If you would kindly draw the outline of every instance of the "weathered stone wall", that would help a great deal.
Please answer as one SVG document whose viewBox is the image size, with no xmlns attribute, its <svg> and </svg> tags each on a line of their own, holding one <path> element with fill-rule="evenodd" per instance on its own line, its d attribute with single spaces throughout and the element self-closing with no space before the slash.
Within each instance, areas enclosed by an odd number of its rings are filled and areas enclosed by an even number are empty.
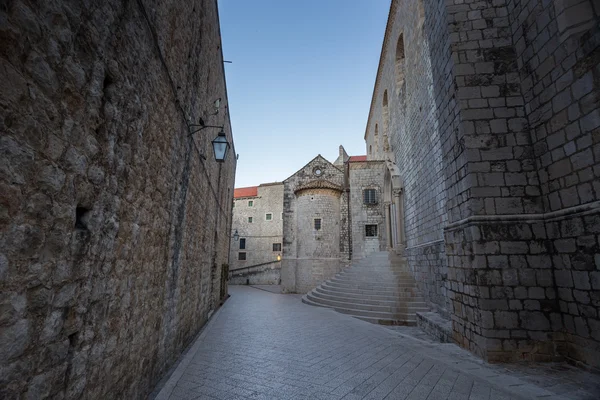
<svg viewBox="0 0 600 400">
<path fill-rule="evenodd" d="M 508 10 L 505 2 L 495 3 L 486 0 L 479 5 L 461 3 L 448 8 L 450 44 L 454 65 L 452 70 L 460 112 L 461 123 L 455 134 L 449 135 L 450 146 L 446 154 L 454 154 L 454 164 L 449 164 L 447 170 L 449 197 L 449 226 L 446 233 L 446 248 L 449 258 L 449 272 L 450 294 L 453 304 L 454 337 L 457 342 L 489 360 L 503 360 L 507 357 L 547 357 L 551 352 L 550 327 L 541 327 L 542 333 L 525 328 L 524 338 L 517 331 L 512 339 L 523 339 L 523 344 L 518 350 L 505 346 L 501 339 L 507 337 L 509 329 L 518 329 L 528 323 L 518 320 L 518 310 L 508 311 L 508 301 L 517 299 L 515 293 L 499 277 L 536 267 L 538 254 L 523 263 L 523 245 L 529 254 L 530 227 L 520 227 L 519 221 L 508 215 L 541 213 L 542 209 L 538 178 L 519 84 L 520 80 L 508 20 Z M 524 278 L 519 281 L 525 291 L 538 294 L 536 281 Z M 474 215 L 491 216 L 474 219 Z M 493 320 L 487 319 L 491 314 L 495 314 Z"/>
<path fill-rule="evenodd" d="M 530 130 L 545 212 L 545 231 L 542 237 L 553 267 L 557 303 L 553 307 L 562 314 L 562 326 L 557 320 L 554 329 L 565 336 L 556 338 L 564 341 L 559 348 L 562 355 L 598 367 L 600 356 L 600 277 L 598 272 L 600 248 L 600 208 L 597 203 L 600 195 L 600 2 L 588 0 L 574 2 L 554 1 L 542 3 L 526 0 L 516 1 L 510 0 L 508 4 L 511 31 L 521 79 L 521 87 Z"/>
<path fill-rule="evenodd" d="M 560 34 L 561 17 L 554 13 L 555 5 L 565 6 L 564 2 L 487 1 L 476 5 L 461 3 L 448 8 L 454 64 L 453 72 L 461 119 L 456 141 L 448 151 L 458 155 L 448 167 L 449 176 L 458 172 L 457 179 L 449 178 L 449 224 L 446 234 L 455 340 L 491 361 L 528 359 L 546 361 L 562 355 L 597 367 L 599 346 L 589 327 L 598 322 L 598 302 L 593 300 L 594 255 L 598 253 L 597 223 L 592 216 L 598 214 L 597 196 L 591 183 L 598 161 L 593 154 L 593 130 L 598 128 L 597 99 L 598 89 L 593 77 L 598 43 L 597 23 L 578 33 L 579 39 L 566 39 Z M 578 287 L 571 279 L 575 274 L 578 280 Z M 584 19 L 596 18 L 594 11 Z M 559 285 L 569 286 L 559 291 Z M 585 8 L 585 1 L 577 3 Z"/>
<path fill-rule="evenodd" d="M 246 270 L 232 271 L 230 277 L 228 284 L 231 285 L 277 285 L 281 283 L 281 262 L 275 262 Z"/>
<path fill-rule="evenodd" d="M 296 173 L 284 181 L 284 223 L 282 273 L 282 288 L 283 292 L 304 293 L 336 274 L 341 269 L 340 254 L 340 236 L 342 221 L 347 219 L 341 212 L 347 202 L 346 194 L 342 189 L 344 185 L 344 173 L 339 169 L 319 155 Z M 314 218 L 321 218 L 322 223 L 320 231 L 314 229 Z"/>
<path fill-rule="evenodd" d="M 378 161 L 365 161 L 361 162 L 349 162 L 349 169 L 350 201 L 352 240 L 352 259 L 358 259 L 363 258 L 373 252 L 386 250 L 387 237 L 384 219 L 383 182 L 386 166 L 384 162 Z M 376 189 L 376 204 L 364 204 L 363 191 L 366 189 Z M 378 237 L 366 237 L 365 225 L 372 224 L 377 225 Z"/>
<path fill-rule="evenodd" d="M 270 183 L 258 185 L 256 197 L 235 198 L 234 202 L 232 222 L 232 235 L 237 229 L 240 239 L 245 239 L 245 249 L 240 249 L 240 241 L 235 241 L 232 236 L 230 247 L 230 270 L 277 260 L 283 251 L 273 251 L 273 244 L 277 243 L 282 245 L 283 225 L 283 183 Z M 246 253 L 246 260 L 238 260 L 241 252 Z M 267 212 L 273 216 L 271 220 L 266 219 Z M 252 206 L 248 206 L 248 201 L 252 201 Z M 252 223 L 247 219 L 252 216 Z"/>
<path fill-rule="evenodd" d="M 411 1 L 393 0 L 365 139 L 370 159 L 388 158 L 398 165 L 405 187 L 405 226 L 408 246 L 405 253 L 424 294 L 439 311 L 447 309 L 452 318 L 453 340 L 490 361 L 523 360 L 551 360 L 562 355 L 598 368 L 600 350 L 598 332 L 599 317 L 598 276 L 600 188 L 599 101 L 600 30 L 598 2 L 591 0 L 572 1 L 500 0 Z"/>
<path fill-rule="evenodd" d="M 448 36 L 445 2 L 432 1 L 393 1 L 391 9 L 366 134 L 367 153 L 369 159 L 382 159 L 386 158 L 384 138 L 388 138 L 391 154 L 399 169 L 404 186 L 404 195 L 406 246 L 405 255 L 421 291 L 431 306 L 445 313 L 448 308 L 446 293 L 447 270 L 443 242 L 443 228 L 447 220 L 446 212 L 445 163 L 442 157 L 442 132 L 451 132 L 455 129 L 454 114 L 456 102 L 453 96 L 453 82 L 447 70 L 452 61 L 447 50 Z"/>
<path fill-rule="evenodd" d="M 35 3 L 14 0 L 0 5 L 0 190 L 0 371 L 0 397 L 7 399 L 52 397 L 70 399 L 144 398 L 220 303 L 221 265 L 227 263 L 231 204 L 235 165 L 234 148 L 224 164 L 215 163 L 209 143 L 218 133 L 208 128 L 190 138 L 186 124 L 202 117 L 210 124 L 224 124 L 231 144 L 228 116 L 223 105 L 216 116 L 208 117 L 217 98 L 227 105 L 216 0 L 179 3 L 170 1 L 64 1 Z"/>
</svg>

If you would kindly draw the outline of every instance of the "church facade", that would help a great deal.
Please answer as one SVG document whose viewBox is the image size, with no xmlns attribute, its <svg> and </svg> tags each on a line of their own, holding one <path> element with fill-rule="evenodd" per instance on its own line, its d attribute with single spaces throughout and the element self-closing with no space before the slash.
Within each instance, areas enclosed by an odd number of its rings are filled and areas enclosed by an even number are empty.
<svg viewBox="0 0 600 400">
<path fill-rule="evenodd" d="M 354 258 L 361 258 L 370 253 L 386 249 L 386 243 L 389 235 L 384 224 L 383 180 L 385 163 L 379 160 L 369 160 L 364 156 L 349 157 L 341 145 L 339 155 L 335 162 L 331 163 L 319 155 L 290 177 L 284 181 L 283 224 L 282 290 L 286 292 L 299 293 L 306 293 L 323 281 L 332 277 Z"/>
</svg>

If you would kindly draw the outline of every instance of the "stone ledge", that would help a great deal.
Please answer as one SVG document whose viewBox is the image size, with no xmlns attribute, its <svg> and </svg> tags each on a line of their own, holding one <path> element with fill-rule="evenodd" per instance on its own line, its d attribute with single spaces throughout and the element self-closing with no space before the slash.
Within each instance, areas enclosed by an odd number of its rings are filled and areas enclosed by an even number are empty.
<svg viewBox="0 0 600 400">
<path fill-rule="evenodd" d="M 505 214 L 483 215 L 474 215 L 449 224 L 444 229 L 446 232 L 464 228 L 464 225 L 494 223 L 501 224 L 524 223 L 547 222 L 564 219 L 573 216 L 584 216 L 600 212 L 600 201 L 594 201 L 592 202 L 583 204 L 554 211 L 546 213 L 530 214 Z"/>
<path fill-rule="evenodd" d="M 417 326 L 429 335 L 433 337 L 438 341 L 442 343 L 453 343 L 452 336 L 452 322 L 449 320 L 444 318 L 439 314 L 435 312 L 416 312 L 417 322 Z"/>
</svg>

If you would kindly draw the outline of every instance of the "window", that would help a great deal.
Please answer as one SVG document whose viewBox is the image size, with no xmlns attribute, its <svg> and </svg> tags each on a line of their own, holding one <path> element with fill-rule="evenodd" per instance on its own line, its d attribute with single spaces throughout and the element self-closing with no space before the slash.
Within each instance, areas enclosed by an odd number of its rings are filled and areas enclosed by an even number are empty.
<svg viewBox="0 0 600 400">
<path fill-rule="evenodd" d="M 365 233 L 366 237 L 377 237 L 377 227 L 379 227 L 375 224 L 370 224 L 372 225 L 365 225 Z"/>
<path fill-rule="evenodd" d="M 250 200 L 248 202 L 248 207 L 253 207 L 253 202 L 254 201 Z"/>
<path fill-rule="evenodd" d="M 377 204 L 377 202 L 376 189 L 364 189 L 363 192 L 363 196 L 364 204 Z"/>
<path fill-rule="evenodd" d="M 246 252 L 239 252 L 238 255 L 238 260 L 245 261 L 246 259 Z"/>
<path fill-rule="evenodd" d="M 272 213 L 266 213 L 265 216 L 265 220 L 267 221 L 271 221 L 272 219 L 272 215 L 273 217 Z"/>
<path fill-rule="evenodd" d="M 388 93 L 385 89 L 383 96 L 382 109 L 383 127 L 382 144 L 381 142 L 383 152 L 386 153 L 390 150 L 389 147 L 389 142 L 388 138 L 389 130 L 389 116 L 388 97 Z"/>
<path fill-rule="evenodd" d="M 321 230 L 321 222 L 322 222 L 321 218 L 315 218 L 314 221 L 314 229 L 318 231 L 319 230 Z"/>
<path fill-rule="evenodd" d="M 281 250 L 281 243 L 273 243 L 273 251 L 276 252 L 280 252 Z"/>
<path fill-rule="evenodd" d="M 404 47 L 403 34 L 400 34 L 397 42 L 396 51 L 395 63 L 396 81 L 396 89 L 397 93 L 399 93 L 404 83 L 405 63 L 405 56 Z M 387 107 L 387 97 L 385 101 Z"/>
<path fill-rule="evenodd" d="M 246 239 L 244 238 L 240 238 L 239 241 L 239 249 L 246 249 Z"/>
<path fill-rule="evenodd" d="M 282 211 L 281 216 L 282 221 L 284 218 L 284 214 Z"/>
<path fill-rule="evenodd" d="M 252 223 L 253 221 L 253 217 L 248 217 L 248 223 Z"/>
</svg>

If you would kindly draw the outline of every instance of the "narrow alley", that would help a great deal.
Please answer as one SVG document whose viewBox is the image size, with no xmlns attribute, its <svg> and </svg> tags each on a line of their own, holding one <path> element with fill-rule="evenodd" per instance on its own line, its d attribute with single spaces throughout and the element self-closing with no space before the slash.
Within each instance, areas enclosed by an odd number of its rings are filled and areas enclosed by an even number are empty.
<svg viewBox="0 0 600 400">
<path fill-rule="evenodd" d="M 409 399 L 548 399 L 594 399 L 600 387 L 588 374 L 580 370 L 567 368 L 553 375 L 549 365 L 526 380 L 526 375 L 509 367 L 486 364 L 453 344 L 430 343 L 401 334 L 401 330 L 368 323 L 326 308 L 313 307 L 300 303 L 300 295 L 282 295 L 247 286 L 230 286 L 231 297 L 218 312 L 180 361 L 158 394 L 156 400 L 205 399 Z M 543 388 L 535 384 L 536 379 L 544 381 Z"/>
</svg>

